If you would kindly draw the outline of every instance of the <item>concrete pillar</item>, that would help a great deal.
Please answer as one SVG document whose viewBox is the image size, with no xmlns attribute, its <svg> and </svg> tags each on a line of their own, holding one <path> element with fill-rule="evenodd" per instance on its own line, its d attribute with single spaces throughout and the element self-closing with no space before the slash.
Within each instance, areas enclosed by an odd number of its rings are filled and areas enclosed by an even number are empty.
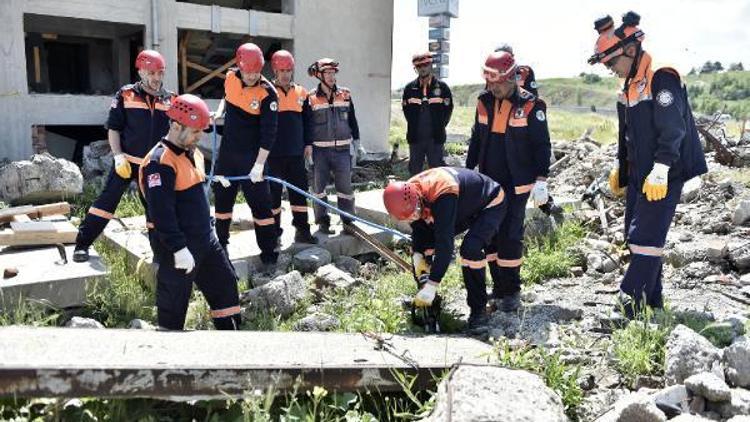
<svg viewBox="0 0 750 422">
<path fill-rule="evenodd" d="M 5 158 L 15 160 L 28 158 L 32 154 L 31 125 L 27 118 L 28 114 L 24 109 L 24 100 L 28 95 L 24 38 L 23 18 L 24 0 L 5 0 L 0 3 L 0 25 L 2 29 L 0 33 L 0 125 L 3 129 L 0 139 L 0 159 Z"/>
<path fill-rule="evenodd" d="M 323 2 L 302 0 L 294 0 L 294 50 L 297 62 L 296 79 L 307 88 L 316 87 L 318 80 L 307 77 L 305 70 L 315 60 L 322 57 L 331 57 L 340 61 L 341 69 L 338 75 L 338 83 L 351 89 L 360 129 L 362 145 L 369 153 L 385 157 L 389 155 L 388 134 L 390 122 L 390 93 L 392 49 L 393 0 L 331 0 Z"/>
<path fill-rule="evenodd" d="M 174 0 L 155 0 L 158 4 L 158 17 L 159 45 L 158 49 L 165 59 L 167 68 L 166 70 L 164 83 L 166 88 L 175 92 L 179 92 L 178 77 L 179 56 L 178 41 L 177 14 L 177 2 Z"/>
</svg>

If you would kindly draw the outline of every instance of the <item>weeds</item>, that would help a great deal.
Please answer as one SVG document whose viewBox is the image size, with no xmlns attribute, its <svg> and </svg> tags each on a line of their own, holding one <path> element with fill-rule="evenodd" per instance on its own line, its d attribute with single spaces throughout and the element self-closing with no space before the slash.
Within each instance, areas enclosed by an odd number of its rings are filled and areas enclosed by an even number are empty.
<svg viewBox="0 0 750 422">
<path fill-rule="evenodd" d="M 573 420 L 577 420 L 576 410 L 583 400 L 583 392 L 578 383 L 578 379 L 581 369 L 580 365 L 570 365 L 563 362 L 560 358 L 560 352 L 551 352 L 543 348 L 523 347 L 517 350 L 512 349 L 507 339 L 502 339 L 493 344 L 493 356 L 501 366 L 533 372 L 539 374 L 543 379 L 546 385 L 560 396 L 568 416 Z"/>
<path fill-rule="evenodd" d="M 576 264 L 575 255 L 569 250 L 580 241 L 585 235 L 584 229 L 579 223 L 566 221 L 554 232 L 538 240 L 531 242 L 527 247 L 521 272 L 522 278 L 526 284 L 536 284 L 551 278 L 565 276 L 569 273 L 570 267 Z"/>
</svg>

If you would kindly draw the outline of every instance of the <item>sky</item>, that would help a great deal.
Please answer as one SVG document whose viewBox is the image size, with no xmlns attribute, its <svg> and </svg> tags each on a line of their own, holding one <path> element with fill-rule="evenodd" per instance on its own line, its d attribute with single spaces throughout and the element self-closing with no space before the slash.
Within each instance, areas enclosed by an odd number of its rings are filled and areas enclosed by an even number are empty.
<svg viewBox="0 0 750 422">
<path fill-rule="evenodd" d="M 585 62 L 592 53 L 597 34 L 593 28 L 593 21 L 609 13 L 618 25 L 623 14 L 630 9 L 641 15 L 641 28 L 645 33 L 644 49 L 652 54 L 655 63 L 668 64 L 685 73 L 708 60 L 721 62 L 726 69 L 729 63 L 742 62 L 746 70 L 750 70 L 750 0 L 526 0 L 522 1 L 492 0 L 459 0 L 459 18 L 451 20 L 451 46 L 448 84 L 455 85 L 481 82 L 480 67 L 489 52 L 504 41 L 513 46 L 518 62 L 532 66 L 538 79 L 576 76 L 582 72 L 607 73 L 602 65 L 591 67 Z M 392 88 L 400 88 L 415 77 L 410 58 L 415 52 L 427 50 L 428 17 L 417 17 L 417 0 L 394 0 L 394 16 Z"/>
</svg>

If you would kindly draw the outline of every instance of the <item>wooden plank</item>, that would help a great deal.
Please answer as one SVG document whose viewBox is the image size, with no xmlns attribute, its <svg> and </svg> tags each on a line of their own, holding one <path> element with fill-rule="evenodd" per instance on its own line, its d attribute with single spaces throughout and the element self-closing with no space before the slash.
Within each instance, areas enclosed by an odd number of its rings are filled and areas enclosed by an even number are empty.
<svg viewBox="0 0 750 422">
<path fill-rule="evenodd" d="M 187 85 L 188 81 L 187 68 L 187 44 L 188 44 L 191 32 L 187 30 L 181 41 L 179 47 L 180 53 L 181 77 L 181 92 L 186 92 Z"/>
<path fill-rule="evenodd" d="M 209 80 L 224 72 L 224 71 L 236 63 L 236 58 L 232 58 L 232 59 L 223 65 L 202 78 L 195 82 L 195 83 L 188 87 L 186 92 L 189 93 L 193 91 L 205 83 Z"/>
<path fill-rule="evenodd" d="M 40 50 L 38 46 L 34 46 L 33 49 L 34 67 L 35 83 L 37 84 L 41 83 L 41 67 Z"/>
<path fill-rule="evenodd" d="M 69 222 L 48 222 L 54 226 L 54 231 L 16 231 L 12 229 L 7 229 L 0 231 L 0 245 L 17 246 L 52 245 L 60 243 L 75 243 L 78 229 Z"/>
<path fill-rule="evenodd" d="M 30 205 L 14 207 L 0 210 L 0 223 L 7 223 L 14 220 L 14 216 L 21 215 L 26 215 L 32 218 L 39 218 L 46 215 L 63 214 L 70 214 L 70 205 L 66 202 L 57 202 L 59 203 L 54 203 L 36 206 Z"/>
<path fill-rule="evenodd" d="M 23 232 L 27 233 L 38 232 L 53 232 L 58 231 L 53 222 L 37 221 L 19 221 L 17 222 L 11 222 L 10 225 L 11 229 L 16 233 Z"/>
<path fill-rule="evenodd" d="M 28 217 L 28 215 L 23 214 L 21 215 L 16 215 L 11 218 L 13 218 L 13 222 L 28 222 L 32 220 Z"/>
<path fill-rule="evenodd" d="M 199 64 L 188 61 L 187 60 L 186 66 L 193 69 L 200 71 L 207 74 L 212 72 L 213 70 L 209 68 L 203 66 Z M 216 76 L 217 77 L 222 79 L 226 79 L 226 75 L 222 73 Z"/>
</svg>

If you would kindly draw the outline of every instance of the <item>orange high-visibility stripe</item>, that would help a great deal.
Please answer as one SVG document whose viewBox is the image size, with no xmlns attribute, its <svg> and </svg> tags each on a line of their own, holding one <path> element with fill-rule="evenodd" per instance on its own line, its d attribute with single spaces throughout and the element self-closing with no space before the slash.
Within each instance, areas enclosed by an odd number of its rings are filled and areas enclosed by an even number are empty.
<svg viewBox="0 0 750 422">
<path fill-rule="evenodd" d="M 356 197 L 352 194 L 345 194 L 340 192 L 336 192 L 337 197 L 349 200 L 352 200 Z"/>
<path fill-rule="evenodd" d="M 211 318 L 221 318 L 230 316 L 238 314 L 241 312 L 240 306 L 234 306 L 230 307 L 216 310 L 211 310 Z"/>
<path fill-rule="evenodd" d="M 532 182 L 532 184 L 516 186 L 515 187 L 514 189 L 516 194 L 524 194 L 530 192 L 532 189 L 534 184 Z"/>
<path fill-rule="evenodd" d="M 504 201 L 504 197 L 505 195 L 503 190 L 501 189 L 498 194 L 485 208 L 488 208 L 493 207 L 500 204 Z"/>
<path fill-rule="evenodd" d="M 497 260 L 498 256 L 498 254 L 497 253 L 487 254 L 486 258 L 488 262 L 493 262 Z"/>
<path fill-rule="evenodd" d="M 123 103 L 124 108 L 128 108 L 143 109 L 150 110 L 150 108 L 148 104 L 147 103 L 135 100 L 124 100 Z"/>
<path fill-rule="evenodd" d="M 426 257 L 429 256 L 433 256 L 435 252 L 435 250 L 431 248 L 430 249 L 426 249 L 424 252 L 424 254 Z"/>
<path fill-rule="evenodd" d="M 512 268 L 518 267 L 522 265 L 523 260 L 522 258 L 516 259 L 504 259 L 498 258 L 497 257 L 496 262 L 499 267 Z"/>
<path fill-rule="evenodd" d="M 663 248 L 660 247 L 644 246 L 632 244 L 629 244 L 629 247 L 632 253 L 642 255 L 650 256 L 659 257 L 663 255 Z"/>
<path fill-rule="evenodd" d="M 421 99 L 417 98 L 409 98 L 407 101 L 407 103 L 419 105 L 421 105 Z"/>
<path fill-rule="evenodd" d="M 272 209 L 272 214 L 274 215 L 278 215 L 282 212 L 282 208 L 274 208 L 276 209 Z"/>
<path fill-rule="evenodd" d="M 229 220 L 232 218 L 233 212 L 223 213 L 216 212 L 215 214 L 215 218 L 217 219 L 224 220 Z"/>
<path fill-rule="evenodd" d="M 488 123 L 488 113 L 484 104 L 481 100 L 478 100 L 476 111 L 477 111 L 477 123 L 487 125 Z"/>
<path fill-rule="evenodd" d="M 138 165 L 142 165 L 143 159 L 138 157 L 123 153 L 123 155 L 128 162 Z"/>
<path fill-rule="evenodd" d="M 345 140 L 323 141 L 315 141 L 314 140 L 313 145 L 317 147 L 328 147 L 345 146 L 351 144 L 352 140 L 351 138 L 350 138 Z"/>
<path fill-rule="evenodd" d="M 273 218 L 267 218 L 263 219 L 254 219 L 254 224 L 258 226 L 266 226 L 275 224 L 275 219 Z"/>
<path fill-rule="evenodd" d="M 495 110 L 492 125 L 491 132 L 501 134 L 506 133 L 508 120 L 512 107 L 512 103 L 508 100 L 502 100 L 502 102 L 496 99 L 494 104 Z"/>
<path fill-rule="evenodd" d="M 466 258 L 461 257 L 461 264 L 462 266 L 466 266 L 472 269 L 481 269 L 486 267 L 487 262 L 486 260 L 482 260 L 478 261 L 465 259 Z"/>
<path fill-rule="evenodd" d="M 434 98 L 429 98 L 428 103 L 431 104 L 441 104 L 444 102 L 443 98 L 439 97 L 432 97 Z"/>
<path fill-rule="evenodd" d="M 301 212 L 305 213 L 308 211 L 308 207 L 306 206 L 291 205 L 291 211 L 294 212 Z"/>
<path fill-rule="evenodd" d="M 114 214 L 111 213 L 106 211 L 92 206 L 92 207 L 89 208 L 88 213 L 89 213 L 96 216 L 110 220 L 114 218 Z"/>
<path fill-rule="evenodd" d="M 154 223 L 150 222 L 146 222 L 146 225 L 147 229 L 154 229 L 155 227 Z"/>
</svg>

